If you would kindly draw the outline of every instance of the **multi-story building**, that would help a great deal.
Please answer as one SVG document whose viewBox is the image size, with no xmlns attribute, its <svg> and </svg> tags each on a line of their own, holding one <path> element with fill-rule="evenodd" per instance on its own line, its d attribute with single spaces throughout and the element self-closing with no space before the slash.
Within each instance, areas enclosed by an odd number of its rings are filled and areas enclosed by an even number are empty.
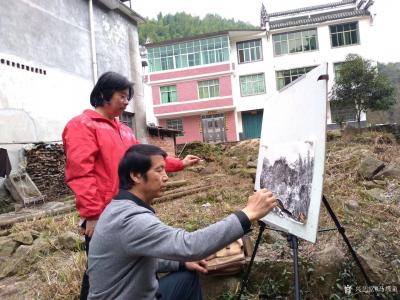
<svg viewBox="0 0 400 300">
<path fill-rule="evenodd" d="M 345 0 L 337 2 L 268 14 L 263 6 L 261 13 L 261 28 L 254 30 L 236 30 L 219 32 L 187 38 L 147 44 L 148 71 L 145 80 L 147 88 L 146 98 L 151 100 L 151 108 L 148 112 L 153 114 L 153 121 L 164 127 L 182 130 L 182 135 L 177 137 L 177 143 L 196 141 L 217 142 L 259 137 L 261 130 L 262 116 L 267 100 L 293 81 L 319 64 L 328 63 L 329 75 L 333 80 L 341 65 L 349 53 L 355 53 L 373 59 L 371 51 L 372 41 L 369 34 L 372 24 L 371 0 Z M 332 108 L 328 108 L 327 123 L 332 124 L 343 118 L 348 121 L 354 121 L 355 117 L 354 107 L 343 111 Z M 330 80 L 328 88 L 331 89 L 334 81 Z"/>
</svg>

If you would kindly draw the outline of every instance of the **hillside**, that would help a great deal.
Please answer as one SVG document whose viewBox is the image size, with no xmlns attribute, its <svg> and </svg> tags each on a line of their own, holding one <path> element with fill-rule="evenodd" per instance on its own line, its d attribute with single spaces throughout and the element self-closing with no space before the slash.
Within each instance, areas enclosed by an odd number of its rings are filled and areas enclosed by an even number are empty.
<svg viewBox="0 0 400 300">
<path fill-rule="evenodd" d="M 148 39 L 152 42 L 159 42 L 172 39 L 193 36 L 206 33 L 235 29 L 253 29 L 257 27 L 241 21 L 236 21 L 233 19 L 226 19 L 216 14 L 207 14 L 203 19 L 183 12 L 177 13 L 173 15 L 171 14 L 164 15 L 160 12 L 157 17 L 157 19 L 147 19 L 144 24 L 139 25 L 139 42 L 142 46 Z"/>
<path fill-rule="evenodd" d="M 342 224 L 346 229 L 346 234 L 359 255 L 371 279 L 380 286 L 400 289 L 400 146 L 390 134 L 370 132 L 358 135 L 350 131 L 343 134 L 330 134 L 327 148 L 324 193 Z M 86 257 L 81 249 L 81 239 L 76 235 L 78 220 L 76 212 L 17 224 L 0 231 L 0 299 L 36 298 L 41 299 L 78 299 L 79 287 Z M 258 149 L 258 140 L 249 140 L 234 144 L 224 145 L 192 144 L 187 146 L 184 152 L 198 154 L 205 159 L 205 164 L 196 166 L 177 174 L 170 174 L 172 183 L 164 196 L 155 201 L 154 207 L 160 218 L 171 226 L 182 227 L 192 231 L 205 226 L 243 207 L 253 188 L 252 179 L 254 175 Z M 351 260 L 344 242 L 336 231 L 318 233 L 317 244 L 301 241 L 299 246 L 300 268 L 300 283 L 303 299 L 354 299 L 356 291 L 348 298 L 344 293 L 344 286 L 349 285 L 361 287 L 365 284 L 357 268 Z M 249 292 L 243 299 L 292 299 L 292 255 L 285 236 L 275 231 L 267 230 L 262 241 L 257 257 L 257 263 L 252 274 Z M 204 280 L 207 286 L 205 299 L 232 299 L 240 277 Z M 319 228 L 333 228 L 334 224 L 322 206 Z M 382 162 L 387 166 L 372 179 L 369 175 Z M 385 291 L 386 299 L 394 299 L 395 293 Z M 255 223 L 252 237 L 254 241 L 258 231 Z M 364 299 L 370 299 L 371 295 L 364 295 Z"/>
</svg>

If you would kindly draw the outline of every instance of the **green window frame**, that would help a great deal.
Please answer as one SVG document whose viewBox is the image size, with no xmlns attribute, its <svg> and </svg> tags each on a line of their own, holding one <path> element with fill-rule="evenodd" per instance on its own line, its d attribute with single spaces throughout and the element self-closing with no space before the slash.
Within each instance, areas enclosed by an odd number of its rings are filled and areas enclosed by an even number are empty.
<svg viewBox="0 0 400 300">
<path fill-rule="evenodd" d="M 172 86 L 161 86 L 160 89 L 160 99 L 162 104 L 168 103 L 177 102 L 177 97 L 176 86 L 174 85 L 170 85 Z"/>
<path fill-rule="evenodd" d="M 285 86 L 289 84 L 296 79 L 304 74 L 308 73 L 310 71 L 316 67 L 314 66 L 310 66 L 308 67 L 304 67 L 285 70 L 276 71 L 276 80 L 277 90 L 281 89 Z"/>
<path fill-rule="evenodd" d="M 149 71 L 154 72 L 195 66 L 229 61 L 229 45 L 228 36 L 220 36 L 216 37 L 190 41 L 147 49 L 149 65 Z"/>
<path fill-rule="evenodd" d="M 238 63 L 246 63 L 255 61 L 259 61 L 263 59 L 262 52 L 262 46 L 261 39 L 256 39 L 258 40 L 254 40 L 239 42 L 237 43 L 237 47 Z"/>
<path fill-rule="evenodd" d="M 181 119 L 169 119 L 167 120 L 166 121 L 166 125 L 168 129 L 178 130 L 181 132 L 176 135 L 177 136 L 184 136 L 183 129 L 183 120 Z"/>
<path fill-rule="evenodd" d="M 333 48 L 338 47 L 359 44 L 359 37 L 358 22 L 353 22 L 349 23 L 346 23 L 334 25 L 329 26 L 330 30 L 331 38 L 331 45 Z"/>
<path fill-rule="evenodd" d="M 335 76 L 335 80 L 340 78 L 340 71 L 344 63 L 345 62 L 337 62 L 339 63 L 334 63 L 333 66 Z"/>
<path fill-rule="evenodd" d="M 258 74 L 254 74 L 241 76 L 239 77 L 241 96 L 250 96 L 254 95 L 263 94 L 266 92 L 265 89 L 265 77 L 264 73 L 260 73 Z"/>
<path fill-rule="evenodd" d="M 275 34 L 272 36 L 274 56 L 285 55 L 283 54 L 304 52 L 318 50 L 318 46 L 317 29 L 311 29 L 307 30 L 299 31 L 280 33 L 282 34 Z"/>
<path fill-rule="evenodd" d="M 198 84 L 198 91 L 199 97 L 200 99 L 218 97 L 220 94 L 219 84 L 219 80 L 217 79 L 212 80 L 199 81 Z"/>
</svg>

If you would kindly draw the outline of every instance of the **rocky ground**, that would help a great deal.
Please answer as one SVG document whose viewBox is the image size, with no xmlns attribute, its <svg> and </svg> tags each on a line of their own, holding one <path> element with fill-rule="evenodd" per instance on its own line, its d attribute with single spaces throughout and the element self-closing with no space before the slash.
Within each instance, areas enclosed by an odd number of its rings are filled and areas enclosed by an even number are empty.
<svg viewBox="0 0 400 300">
<path fill-rule="evenodd" d="M 324 193 L 342 224 L 346 229 L 346 233 L 371 279 L 386 299 L 400 299 L 394 289 L 400 290 L 400 146 L 391 135 L 376 133 L 357 134 L 346 131 L 344 135 L 330 133 L 327 149 Z M 0 231 L 0 299 L 73 299 L 78 297 L 80 282 L 85 263 L 85 256 L 82 250 L 82 238 L 76 234 L 78 218 L 76 213 L 68 213 L 45 218 L 45 214 L 36 215 L 36 219 L 3 227 Z M 205 226 L 244 206 L 247 196 L 252 192 L 258 149 L 258 140 L 249 140 L 237 144 L 221 145 L 190 144 L 184 149 L 184 153 L 199 154 L 206 162 L 169 177 L 172 183 L 164 196 L 156 201 L 154 206 L 160 218 L 166 223 L 192 231 Z M 303 241 L 299 245 L 301 299 L 372 299 L 372 293 L 366 293 L 366 286 L 341 237 L 336 231 L 319 232 L 316 244 Z M 251 276 L 249 289 L 243 299 L 292 299 L 293 287 L 292 253 L 284 234 L 266 229 Z M 221 278 L 203 278 L 206 299 L 234 299 L 241 276 Z M 334 224 L 322 205 L 320 219 L 320 228 L 333 228 Z M 60 206 L 72 205 L 67 201 L 59 205 L 58 213 L 68 211 Z M 351 294 L 346 295 L 344 290 L 345 286 L 352 286 Z M 7 218 L 20 217 L 25 216 L 23 211 Z M 253 241 L 257 234 L 257 225 L 254 223 Z M 4 214 L 0 219 L 0 225 L 4 219 Z"/>
</svg>

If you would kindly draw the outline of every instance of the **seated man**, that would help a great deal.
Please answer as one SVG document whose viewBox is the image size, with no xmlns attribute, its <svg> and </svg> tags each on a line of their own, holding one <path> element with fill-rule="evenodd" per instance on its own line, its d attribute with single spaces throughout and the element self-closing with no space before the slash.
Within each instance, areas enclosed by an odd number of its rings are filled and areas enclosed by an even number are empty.
<svg viewBox="0 0 400 300">
<path fill-rule="evenodd" d="M 249 232 L 252 221 L 261 218 L 271 211 L 277 204 L 271 193 L 264 189 L 251 195 L 245 208 L 208 227 L 190 233 L 182 229 L 173 228 L 160 221 L 150 205 L 153 199 L 162 195 L 165 190 L 168 179 L 165 169 L 165 161 L 166 153 L 158 147 L 150 145 L 133 145 L 127 150 L 118 167 L 120 192 L 106 208 L 99 219 L 90 245 L 88 267 L 90 284 L 89 299 L 131 299 L 135 300 L 156 299 L 189 299 L 202 299 L 198 278 L 194 271 L 206 272 L 206 263 L 203 259 Z M 174 272 L 158 280 L 156 272 L 182 271 L 186 272 Z"/>
</svg>

